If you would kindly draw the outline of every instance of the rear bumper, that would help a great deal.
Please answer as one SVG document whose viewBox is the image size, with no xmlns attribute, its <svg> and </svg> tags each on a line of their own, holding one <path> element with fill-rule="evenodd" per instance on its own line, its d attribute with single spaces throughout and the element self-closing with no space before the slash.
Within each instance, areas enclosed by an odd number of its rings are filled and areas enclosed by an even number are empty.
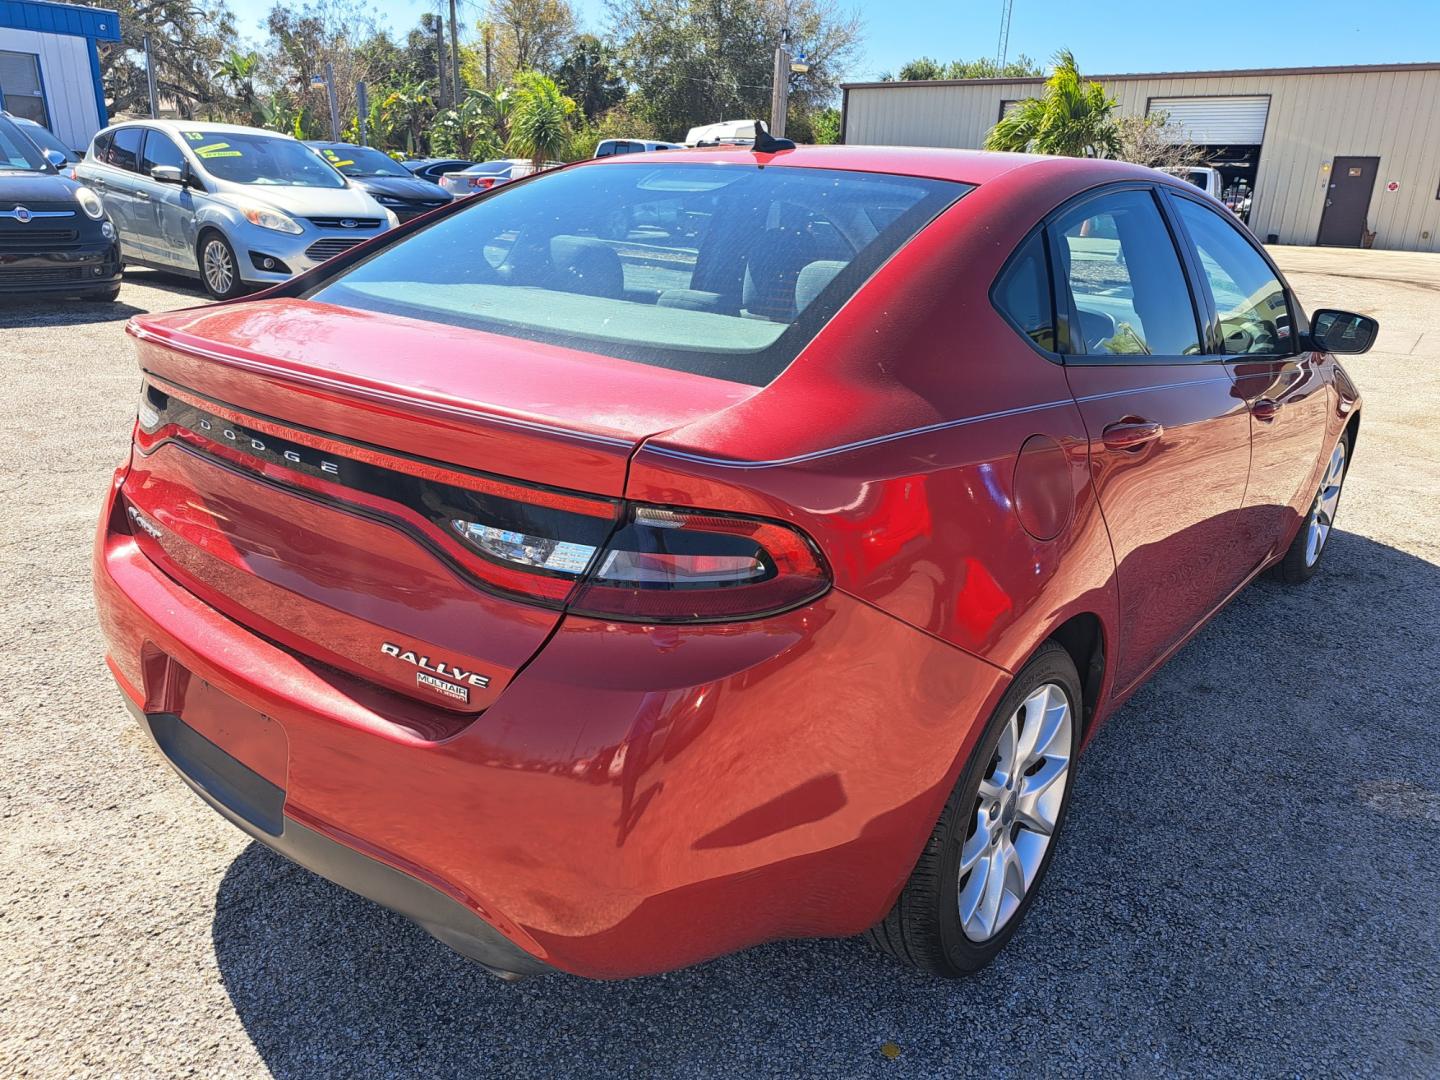
<svg viewBox="0 0 1440 1080">
<path fill-rule="evenodd" d="M 125 703 L 171 765 L 192 790 L 235 826 L 284 856 L 331 881 L 406 916 L 453 949 L 506 979 L 546 973 L 552 969 L 513 944 L 468 907 L 412 876 L 399 871 L 284 815 L 285 792 L 171 713 L 145 713 L 128 697 Z"/>
<path fill-rule="evenodd" d="M 456 729 L 454 713 L 427 727 L 389 693 L 281 649 L 214 611 L 160 572 L 113 517 L 116 479 L 97 538 L 93 579 L 109 663 L 132 706 L 186 781 L 247 833 L 316 871 L 411 917 L 443 941 L 497 971 L 527 974 L 555 968 L 590 977 L 618 978 L 669 970 L 774 938 L 857 934 L 884 915 L 915 862 L 968 750 L 1009 679 L 1003 672 L 836 591 L 805 609 L 753 624 L 686 627 L 621 626 L 567 616 L 546 645 L 483 714 Z"/>
</svg>

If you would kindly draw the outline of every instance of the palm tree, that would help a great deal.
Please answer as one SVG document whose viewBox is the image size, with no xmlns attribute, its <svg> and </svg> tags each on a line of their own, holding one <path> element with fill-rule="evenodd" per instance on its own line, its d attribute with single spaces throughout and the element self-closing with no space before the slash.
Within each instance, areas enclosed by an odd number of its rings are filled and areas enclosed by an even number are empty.
<svg viewBox="0 0 1440 1080">
<path fill-rule="evenodd" d="M 515 76 L 515 101 L 510 121 L 510 134 L 507 145 L 508 151 L 516 156 L 529 158 L 538 170 L 546 160 L 553 160 L 563 154 L 571 137 L 571 115 L 577 110 L 574 101 L 562 94 L 554 81 L 538 72 L 526 71 Z"/>
<path fill-rule="evenodd" d="M 232 49 L 221 59 L 216 74 L 228 83 L 230 91 L 251 123 L 258 124 L 263 120 L 263 113 L 259 106 L 254 85 L 254 79 L 262 60 L 256 52 L 242 53 Z"/>
<path fill-rule="evenodd" d="M 1067 49 L 1056 54 L 1054 67 L 1041 97 L 1024 100 L 990 130 L 985 145 L 988 150 L 1021 151 L 1072 157 L 1104 157 L 1118 152 L 1119 140 L 1112 115 L 1118 103 L 1116 99 L 1106 96 L 1100 83 L 1083 81 L 1072 53 Z"/>
</svg>

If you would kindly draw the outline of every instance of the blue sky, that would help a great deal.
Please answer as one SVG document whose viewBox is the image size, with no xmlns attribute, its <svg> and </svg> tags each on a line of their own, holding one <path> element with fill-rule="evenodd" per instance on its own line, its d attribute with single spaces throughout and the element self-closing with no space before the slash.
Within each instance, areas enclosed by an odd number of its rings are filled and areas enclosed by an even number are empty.
<svg viewBox="0 0 1440 1080">
<path fill-rule="evenodd" d="M 1230 4 L 1147 0 L 1014 0 L 1009 53 L 1024 53 L 1043 61 L 1061 47 L 1071 47 L 1085 72 L 1104 73 L 1430 61 L 1440 60 L 1440 0 L 1263 0 Z M 864 81 L 921 54 L 943 60 L 995 55 L 1002 0 L 863 0 L 853 4 L 865 21 L 864 51 L 846 81 Z M 386 0 L 375 5 L 394 30 L 404 32 L 422 12 L 439 8 L 435 0 Z M 261 37 L 260 25 L 273 0 L 230 0 L 244 36 Z M 604 0 L 571 0 L 585 25 L 594 30 L 604 27 Z M 461 17 L 473 26 L 483 6 L 476 0 L 462 0 Z"/>
</svg>

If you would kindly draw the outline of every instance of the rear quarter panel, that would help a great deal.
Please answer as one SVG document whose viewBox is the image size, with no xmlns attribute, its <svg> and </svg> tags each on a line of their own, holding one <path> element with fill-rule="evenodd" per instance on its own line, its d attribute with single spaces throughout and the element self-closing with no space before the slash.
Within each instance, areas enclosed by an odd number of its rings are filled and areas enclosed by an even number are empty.
<svg viewBox="0 0 1440 1080">
<path fill-rule="evenodd" d="M 1075 613 L 1094 612 L 1111 637 L 1116 609 L 1113 554 L 1089 479 L 1086 432 L 1060 367 L 1032 348 L 992 307 L 988 291 L 1005 261 L 1040 216 L 1091 181 L 1082 168 L 1066 183 L 1056 183 L 1053 171 L 1024 166 L 969 193 L 895 255 L 767 390 L 707 420 L 648 441 L 632 462 L 627 494 L 636 499 L 712 506 L 791 520 L 815 539 L 831 564 L 837 587 L 945 641 L 1014 672 L 1056 626 Z M 1027 498 L 1031 512 L 1041 502 L 1058 532 L 1040 540 L 1021 524 Z M 1045 452 L 1021 459 L 1021 449 L 1036 436 Z"/>
</svg>

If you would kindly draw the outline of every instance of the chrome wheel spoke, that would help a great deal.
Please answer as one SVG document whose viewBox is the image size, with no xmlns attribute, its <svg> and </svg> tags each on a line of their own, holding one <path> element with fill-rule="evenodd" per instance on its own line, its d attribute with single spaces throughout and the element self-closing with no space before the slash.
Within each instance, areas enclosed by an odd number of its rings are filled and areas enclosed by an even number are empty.
<svg viewBox="0 0 1440 1080">
<path fill-rule="evenodd" d="M 959 860 L 957 908 L 964 933 L 972 941 L 983 942 L 1002 932 L 1015 916 L 1040 869 L 1057 826 L 1068 785 L 1073 734 L 1073 714 L 1064 688 L 1049 682 L 1032 692 L 1002 727 L 992 756 L 990 772 L 978 783 L 972 832 L 963 842 Z"/>
<path fill-rule="evenodd" d="M 989 822 L 987 812 L 982 808 L 977 811 L 974 834 L 965 842 L 961 853 L 959 869 L 961 876 L 974 869 L 976 865 L 985 854 L 989 844 L 988 826 Z"/>
<path fill-rule="evenodd" d="M 1345 471 L 1346 451 L 1344 441 L 1335 447 L 1305 526 L 1306 534 L 1305 560 L 1308 567 L 1317 561 L 1332 528 L 1340 497 Z"/>
</svg>

